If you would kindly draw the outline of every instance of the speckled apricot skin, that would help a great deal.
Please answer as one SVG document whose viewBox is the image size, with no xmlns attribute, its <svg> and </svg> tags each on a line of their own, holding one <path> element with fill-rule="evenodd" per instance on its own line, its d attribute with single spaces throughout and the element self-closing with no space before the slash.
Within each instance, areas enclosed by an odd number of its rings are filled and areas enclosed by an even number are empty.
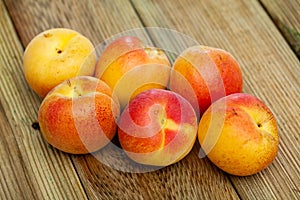
<svg viewBox="0 0 300 200">
<path fill-rule="evenodd" d="M 93 45 L 89 39 L 74 30 L 63 28 L 53 28 L 55 29 L 50 29 L 43 32 L 34 37 L 26 47 L 23 57 L 23 70 L 26 80 L 31 88 L 40 96 L 44 98 L 50 90 L 62 82 L 76 76 L 91 76 L 94 74 L 96 61 L 96 56 Z"/>
<path fill-rule="evenodd" d="M 78 76 L 62 83 L 56 87 L 46 96 L 41 105 L 39 110 L 38 117 L 40 128 L 43 135 L 47 142 L 56 148 L 67 153 L 78 154 L 84 154 L 96 151 L 104 147 L 114 137 L 117 128 L 116 121 L 119 116 L 120 109 L 117 99 L 112 97 L 112 91 L 104 82 L 92 77 Z"/>
<path fill-rule="evenodd" d="M 127 105 L 130 100 L 143 91 L 154 88 L 165 89 L 167 86 L 169 80 L 171 65 L 165 53 L 161 49 L 145 46 L 139 38 L 132 36 L 125 36 L 118 38 L 109 44 L 102 53 L 96 65 L 95 76 L 105 82 L 111 87 L 118 98 L 121 106 L 123 108 Z"/>
<path fill-rule="evenodd" d="M 142 164 L 158 166 L 166 166 L 177 162 L 183 158 L 189 153 L 193 146 L 197 136 L 197 117 L 191 105 L 181 96 L 173 92 L 160 89 L 151 89 L 138 94 L 126 107 L 121 116 L 118 125 L 118 133 L 120 144 L 129 157 L 135 161 Z"/>
<path fill-rule="evenodd" d="M 187 49 L 181 54 L 178 57 L 175 61 L 171 72 L 170 83 L 170 90 L 177 92 L 187 99 L 192 105 L 196 111 L 197 115 L 201 116 L 210 105 L 213 102 L 220 98 L 233 93 L 238 93 L 242 91 L 243 82 L 242 77 L 242 72 L 238 63 L 230 53 L 224 50 L 216 48 L 203 46 L 194 46 Z"/>
<path fill-rule="evenodd" d="M 201 145 L 210 160 L 221 169 L 229 174 L 241 176 L 246 176 L 255 174 L 267 167 L 275 158 L 278 151 L 279 139 L 277 125 L 275 118 L 270 109 L 261 101 L 252 95 L 240 93 L 236 93 L 220 99 L 212 104 L 207 110 L 201 118 L 198 130 L 198 138 Z"/>
</svg>

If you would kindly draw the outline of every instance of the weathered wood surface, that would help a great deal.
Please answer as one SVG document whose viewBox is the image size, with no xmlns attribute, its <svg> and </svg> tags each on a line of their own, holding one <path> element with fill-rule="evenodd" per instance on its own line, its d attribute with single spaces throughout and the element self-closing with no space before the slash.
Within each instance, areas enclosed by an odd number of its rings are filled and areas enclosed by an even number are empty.
<svg viewBox="0 0 300 200">
<path fill-rule="evenodd" d="M 133 0 L 135 6 L 145 26 L 161 26 L 170 28 L 174 28 L 195 38 L 201 44 L 225 48 L 236 56 L 241 64 L 245 79 L 244 80 L 245 87 L 244 92 L 254 94 L 263 100 L 270 106 L 277 117 L 280 127 L 281 144 L 277 159 L 271 166 L 259 174 L 245 178 L 229 177 L 241 198 L 265 198 L 267 199 L 279 197 L 299 198 L 299 189 L 300 177 L 299 168 L 300 164 L 299 160 L 300 156 L 299 145 L 299 123 L 296 122 L 300 115 L 299 101 L 294 101 L 299 98 L 300 90 L 300 80 L 297 78 L 300 74 L 300 68 L 299 61 L 286 43 L 283 37 L 269 18 L 267 14 L 259 3 L 254 1 L 223 1 L 199 2 L 195 5 L 195 1 L 186 1 L 182 3 L 171 4 L 158 1 L 154 4 L 146 1 Z M 180 12 L 173 12 L 180 9 Z M 159 16 L 159 20 L 154 16 Z M 295 14 L 299 9 L 294 12 Z"/>
<path fill-rule="evenodd" d="M 278 28 L 282 34 L 286 39 L 298 57 L 299 59 L 300 57 L 300 6 L 300 2 L 299 0 L 293 1 L 294 0 L 286 1 L 279 1 L 261 0 L 262 4 L 265 8 Z"/>
<path fill-rule="evenodd" d="M 300 154 L 299 129 L 300 105 L 298 100 L 300 92 L 300 64 L 295 54 L 286 41 L 285 36 L 272 21 L 267 12 L 276 11 L 281 21 L 290 22 L 294 29 L 299 31 L 299 11 L 283 1 L 271 4 L 270 1 L 262 1 L 263 7 L 258 1 L 224 1 L 220 0 L 214 1 L 179 0 L 171 1 L 122 0 L 112 1 L 104 0 L 66 1 L 6 0 L 0 3 L 0 59 L 1 102 L 0 129 L 0 156 L 1 164 L 0 199 L 114 199 L 118 198 L 135 199 L 161 199 L 165 198 L 188 199 L 280 199 L 284 198 L 293 199 L 300 198 Z M 112 153 L 118 158 L 119 154 L 109 146 L 93 155 L 78 156 L 65 154 L 54 149 L 44 141 L 39 131 L 32 129 L 31 124 L 37 120 L 37 112 L 41 100 L 29 88 L 22 73 L 22 56 L 23 50 L 32 38 L 41 31 L 55 27 L 65 27 L 75 29 L 89 38 L 96 45 L 108 38 L 123 31 L 144 26 L 170 28 L 192 37 L 201 44 L 223 48 L 231 52 L 241 64 L 244 77 L 244 92 L 256 95 L 270 106 L 276 117 L 279 125 L 280 149 L 276 160 L 266 169 L 256 175 L 245 177 L 236 177 L 227 175 L 212 165 L 207 158 L 202 159 L 198 158 L 199 144 L 196 144 L 191 153 L 183 160 L 176 164 L 157 171 L 145 173 L 127 173 L 115 170 L 98 161 L 97 156 L 107 157 Z M 142 32 L 138 30 L 131 32 L 151 39 L 156 45 L 161 46 L 169 39 L 164 35 L 158 35 L 150 29 Z M 172 41 L 171 48 L 180 43 L 179 41 Z M 181 41 L 182 48 L 185 41 Z"/>
<path fill-rule="evenodd" d="M 34 130 L 31 126 L 32 122 L 36 121 L 37 112 L 41 100 L 30 90 L 25 81 L 22 70 L 22 59 L 23 49 L 5 6 L 0 0 L 0 21 L 1 25 L 0 34 L 0 42 L 1 46 L 0 51 L 0 91 L 1 101 L 0 108 L 1 112 L 0 117 L 0 140 L 1 144 L 0 149 L 0 158 L 1 162 L 0 167 L 1 178 L 0 185 L 0 199 L 84 199 L 86 196 L 72 163 L 68 156 L 49 147 L 47 143 L 42 138 L 39 132 Z"/>
</svg>

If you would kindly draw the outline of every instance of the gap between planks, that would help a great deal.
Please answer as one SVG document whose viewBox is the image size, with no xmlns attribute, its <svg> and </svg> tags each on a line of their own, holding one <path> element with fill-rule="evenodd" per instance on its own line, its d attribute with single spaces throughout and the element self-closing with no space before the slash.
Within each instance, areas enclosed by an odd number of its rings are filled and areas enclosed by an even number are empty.
<svg viewBox="0 0 300 200">
<path fill-rule="evenodd" d="M 16 180 L 18 184 L 14 185 L 8 185 L 8 190 L 14 199 L 19 198 L 21 195 L 27 199 L 38 198 L 75 198 L 82 199 L 86 197 L 79 191 L 82 191 L 76 182 L 76 178 L 72 177 L 73 173 L 69 163 L 67 157 L 61 157 L 62 153 L 54 154 L 48 152 L 52 151 L 43 140 L 38 132 L 31 129 L 31 123 L 35 118 L 40 100 L 30 90 L 27 85 L 22 72 L 22 64 L 21 64 L 23 49 L 5 6 L 3 2 L 0 2 L 1 16 L 0 21 L 3 28 L 0 32 L 1 50 L 1 59 L 0 63 L 1 77 L 0 81 L 2 86 L 0 90 L 1 94 L 1 107 L 3 107 L 3 112 L 8 123 L 1 121 L 4 128 L 5 140 L 13 141 L 14 143 L 6 142 L 5 154 L 10 155 L 9 159 L 14 161 L 9 166 L 1 166 L 11 181 Z M 77 194 L 73 195 L 71 189 L 76 186 Z M 20 191 L 14 191 L 15 187 L 19 187 Z M 64 166 L 64 170 L 58 169 L 62 165 Z M 63 180 L 66 185 L 60 185 Z M 7 167 L 12 168 L 10 172 Z M 53 170 L 59 172 L 54 174 Z M 18 186 L 21 183 L 22 187 Z"/>
</svg>

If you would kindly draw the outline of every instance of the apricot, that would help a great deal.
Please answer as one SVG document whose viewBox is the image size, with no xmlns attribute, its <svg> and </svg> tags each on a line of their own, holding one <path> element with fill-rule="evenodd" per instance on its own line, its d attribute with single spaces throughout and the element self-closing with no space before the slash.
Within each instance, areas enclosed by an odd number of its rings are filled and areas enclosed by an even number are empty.
<svg viewBox="0 0 300 200">
<path fill-rule="evenodd" d="M 278 150 L 279 139 L 277 125 L 275 118 L 270 109 L 261 101 L 257 98 L 248 94 L 237 93 L 221 98 L 212 104 L 203 115 L 200 121 L 198 132 L 198 138 L 202 148 L 209 158 L 217 167 L 230 174 L 241 176 L 251 175 L 257 173 L 267 167 L 276 157 Z"/>
<path fill-rule="evenodd" d="M 62 82 L 76 76 L 85 76 L 83 75 L 91 76 L 94 74 L 96 61 L 96 56 L 93 44 L 85 37 L 79 33 L 73 30 L 62 28 L 56 28 L 54 29 L 47 30 L 39 34 L 32 39 L 26 48 L 23 57 L 23 69 L 25 77 L 30 87 L 41 97 L 45 97 L 49 91 Z"/>
<path fill-rule="evenodd" d="M 123 112 L 118 123 L 118 135 L 121 146 L 129 157 L 136 162 L 142 164 L 158 166 L 166 166 L 178 162 L 188 154 L 192 148 L 196 139 L 197 133 L 197 118 L 195 112 L 189 102 L 179 95 L 170 91 L 159 89 L 151 89 L 138 94 L 126 107 Z"/>
<path fill-rule="evenodd" d="M 108 84 L 113 90 L 116 95 L 119 99 L 122 108 L 124 108 L 129 101 L 142 91 L 155 88 L 161 89 L 165 89 L 168 83 L 169 79 L 171 66 L 165 53 L 161 49 L 145 46 L 143 42 L 136 37 L 132 36 L 124 36 L 115 40 L 106 47 L 102 53 L 96 66 L 95 76 Z"/>
<path fill-rule="evenodd" d="M 120 108 L 117 98 L 113 97 L 111 88 L 102 81 L 94 77 L 82 76 L 77 76 L 62 83 L 55 87 L 44 99 L 40 107 L 38 114 L 39 125 L 42 133 L 47 142 L 56 148 L 67 153 L 78 154 L 84 154 L 96 151 L 104 147 L 115 135 L 117 127 L 116 121 L 119 116 Z"/>
<path fill-rule="evenodd" d="M 210 105 L 213 102 L 224 96 L 234 93 L 238 93 L 242 91 L 242 73 L 238 63 L 230 53 L 224 50 L 211 47 L 201 46 L 194 46 L 187 49 L 182 53 L 178 57 L 175 61 L 171 72 L 170 83 L 170 90 L 178 93 L 188 100 L 196 111 L 198 116 L 201 116 Z"/>
</svg>

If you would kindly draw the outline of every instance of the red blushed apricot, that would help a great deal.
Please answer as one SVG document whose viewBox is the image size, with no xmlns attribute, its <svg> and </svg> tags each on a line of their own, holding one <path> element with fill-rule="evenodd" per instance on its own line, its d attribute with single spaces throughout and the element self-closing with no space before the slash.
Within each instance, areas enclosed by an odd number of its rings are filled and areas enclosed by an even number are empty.
<svg viewBox="0 0 300 200">
<path fill-rule="evenodd" d="M 220 49 L 215 49 L 207 48 L 207 50 L 210 50 L 210 56 L 212 60 L 214 60 L 215 63 L 218 68 L 221 77 L 222 77 L 225 89 L 226 95 L 228 95 L 234 93 L 238 93 L 242 91 L 242 84 L 243 86 L 242 77 L 242 73 L 238 63 L 233 57 L 232 55 L 225 51 Z"/>
<path fill-rule="evenodd" d="M 116 132 L 116 118 L 118 118 L 120 110 L 118 102 L 115 98 L 112 97 L 112 91 L 104 82 L 92 77 L 87 77 L 79 76 L 62 83 L 53 89 L 46 97 L 41 104 L 38 115 L 39 123 L 41 131 L 44 137 L 49 144 L 62 151 L 74 154 L 83 154 L 93 152 L 100 149 L 110 142 Z"/>
<path fill-rule="evenodd" d="M 189 102 L 179 95 L 170 91 L 159 89 L 152 89 L 141 93 L 134 98 L 126 107 L 123 112 L 118 123 L 118 133 L 120 144 L 130 158 L 139 163 L 143 164 L 159 166 L 166 166 L 177 162 L 188 154 L 194 144 L 197 130 L 197 118 L 195 112 Z"/>
<path fill-rule="evenodd" d="M 275 158 L 278 151 L 279 138 L 276 121 L 273 114 L 265 104 L 255 97 L 247 94 L 239 93 L 235 93 L 222 98 L 213 103 L 206 111 L 201 118 L 198 130 L 198 138 L 202 148 L 205 152 L 210 160 L 217 166 L 224 171 L 231 174 L 241 176 L 247 176 L 257 173 L 267 167 Z"/>
<path fill-rule="evenodd" d="M 211 105 L 211 103 L 222 97 L 226 96 L 233 93 L 238 93 L 242 91 L 242 73 L 238 63 L 231 54 L 223 50 L 215 48 L 202 46 L 194 46 L 186 50 L 176 59 L 171 72 L 170 83 L 170 90 L 171 90 L 180 94 L 188 100 L 196 111 L 199 116 Z"/>
<path fill-rule="evenodd" d="M 146 47 L 137 37 L 129 36 L 125 36 L 117 39 L 112 42 L 105 48 L 98 61 L 96 67 L 95 76 L 105 82 L 111 87 L 118 98 L 123 109 L 130 100 L 143 91 L 155 88 L 165 89 L 168 83 L 170 74 L 171 66 L 165 53 L 160 49 L 153 47 Z"/>
</svg>

